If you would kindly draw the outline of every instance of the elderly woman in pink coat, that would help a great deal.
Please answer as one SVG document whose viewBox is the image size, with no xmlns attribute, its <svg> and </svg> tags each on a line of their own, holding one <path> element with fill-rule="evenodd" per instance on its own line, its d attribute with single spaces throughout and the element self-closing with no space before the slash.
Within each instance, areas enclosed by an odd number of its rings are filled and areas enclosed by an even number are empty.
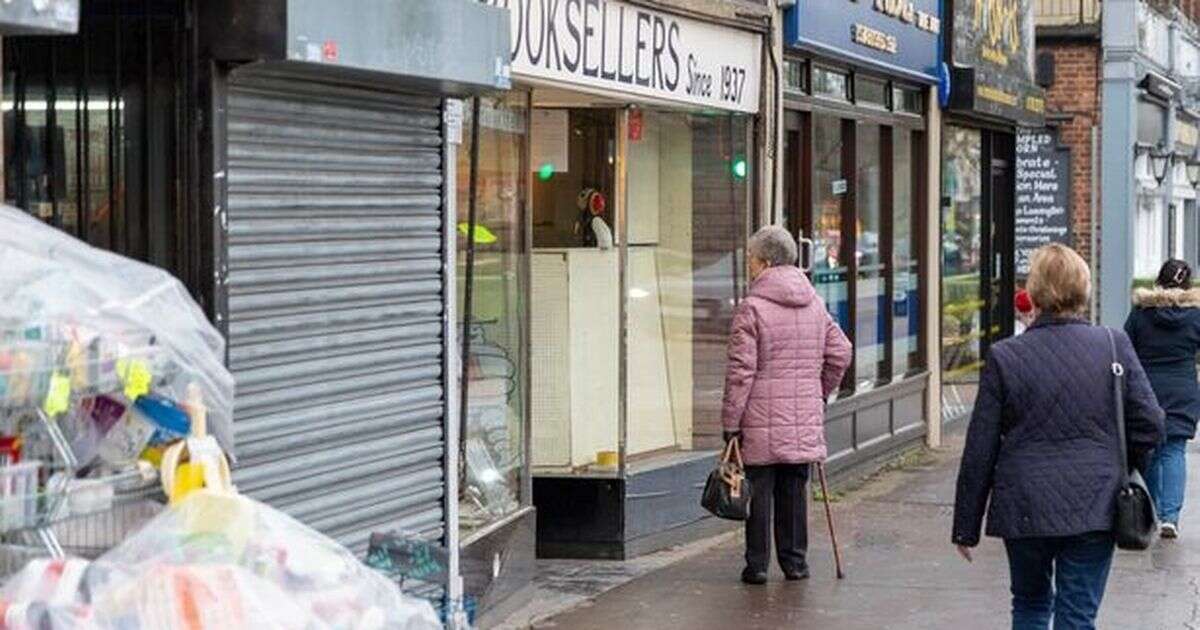
<svg viewBox="0 0 1200 630">
<path fill-rule="evenodd" d="M 788 231 L 780 227 L 767 227 L 758 231 L 748 242 L 749 273 L 752 281 L 748 296 L 738 307 L 732 325 L 723 408 L 723 423 L 726 440 L 739 440 L 749 482 L 752 486 L 751 515 L 746 524 L 746 565 L 741 579 L 748 584 L 764 584 L 767 580 L 772 520 L 778 562 L 787 580 L 808 578 L 807 556 L 806 491 L 810 463 L 825 460 L 824 411 L 826 398 L 837 389 L 851 360 L 852 345 L 831 317 L 806 276 L 797 266 L 797 244 Z"/>
</svg>

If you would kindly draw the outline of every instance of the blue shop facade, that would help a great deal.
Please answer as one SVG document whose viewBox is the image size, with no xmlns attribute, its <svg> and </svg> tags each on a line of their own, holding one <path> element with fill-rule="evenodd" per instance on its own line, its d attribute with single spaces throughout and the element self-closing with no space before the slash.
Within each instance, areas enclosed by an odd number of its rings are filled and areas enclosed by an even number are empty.
<svg viewBox="0 0 1200 630">
<path fill-rule="evenodd" d="M 802 244 L 802 264 L 834 317 L 855 344 L 854 361 L 826 418 L 831 470 L 838 470 L 877 458 L 921 440 L 925 436 L 932 357 L 927 341 L 936 328 L 926 309 L 931 291 L 937 291 L 937 268 L 929 254 L 930 201 L 937 195 L 929 172 L 937 157 L 930 115 L 938 82 L 943 20 L 937 0 L 918 0 L 911 2 L 832 0 L 825 2 L 801 2 L 784 12 L 783 219 Z"/>
</svg>

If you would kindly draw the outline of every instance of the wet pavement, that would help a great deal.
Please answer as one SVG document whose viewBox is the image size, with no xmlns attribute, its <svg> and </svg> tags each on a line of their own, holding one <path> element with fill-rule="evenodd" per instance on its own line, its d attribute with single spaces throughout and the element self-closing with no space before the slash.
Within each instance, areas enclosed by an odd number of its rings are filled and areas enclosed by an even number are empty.
<svg viewBox="0 0 1200 630">
<path fill-rule="evenodd" d="M 989 538 L 977 549 L 974 564 L 959 559 L 949 542 L 954 487 L 962 436 L 951 436 L 952 446 L 911 458 L 898 467 L 880 474 L 833 504 L 847 577 L 836 581 L 827 530 L 819 503 L 810 508 L 810 580 L 786 583 L 775 567 L 767 587 L 749 587 L 737 581 L 742 566 L 740 537 L 727 537 L 683 559 L 638 577 L 566 613 L 532 625 L 537 628 L 620 630 L 675 628 L 701 629 L 834 628 L 839 630 L 961 628 L 976 630 L 1009 627 L 1008 574 L 1002 544 Z M 1101 628 L 1200 629 L 1200 457 L 1200 449 L 1192 448 L 1188 498 L 1183 517 L 1181 540 L 1159 542 L 1152 552 L 1118 552 L 1099 622 Z"/>
</svg>

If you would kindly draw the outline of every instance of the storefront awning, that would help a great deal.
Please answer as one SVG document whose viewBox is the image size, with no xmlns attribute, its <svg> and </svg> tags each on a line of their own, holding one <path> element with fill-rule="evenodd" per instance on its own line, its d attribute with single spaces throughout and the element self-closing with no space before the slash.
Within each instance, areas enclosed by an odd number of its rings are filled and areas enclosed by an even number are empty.
<svg viewBox="0 0 1200 630">
<path fill-rule="evenodd" d="M 73 34 L 78 31 L 79 15 L 79 0 L 4 0 L 0 5 L 0 36 Z"/>
</svg>

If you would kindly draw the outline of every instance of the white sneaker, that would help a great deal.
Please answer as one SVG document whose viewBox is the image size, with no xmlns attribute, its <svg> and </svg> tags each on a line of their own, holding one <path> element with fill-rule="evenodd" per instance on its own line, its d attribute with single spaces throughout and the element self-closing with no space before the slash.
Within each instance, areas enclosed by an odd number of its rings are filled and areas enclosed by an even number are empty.
<svg viewBox="0 0 1200 630">
<path fill-rule="evenodd" d="M 1160 528 L 1160 536 L 1165 539 L 1176 539 L 1179 537 L 1179 533 L 1177 525 L 1172 523 L 1163 523 Z"/>
</svg>

